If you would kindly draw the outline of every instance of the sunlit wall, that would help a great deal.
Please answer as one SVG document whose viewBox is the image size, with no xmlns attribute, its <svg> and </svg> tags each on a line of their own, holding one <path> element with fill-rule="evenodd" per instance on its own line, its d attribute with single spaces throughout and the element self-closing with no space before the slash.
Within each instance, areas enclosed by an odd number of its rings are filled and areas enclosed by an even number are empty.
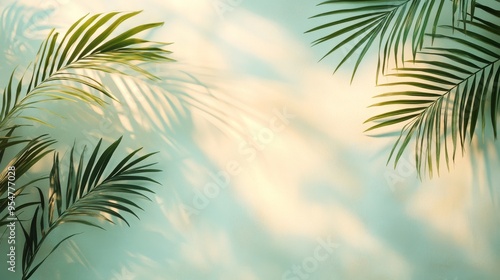
<svg viewBox="0 0 500 280">
<path fill-rule="evenodd" d="M 309 17 L 321 11 L 314 1 L 186 0 L 101 1 L 33 0 L 27 1 L 1 1 L 2 10 L 15 2 L 28 19 L 26 25 L 34 24 L 33 31 L 12 30 L 7 42 L 2 42 L 4 53 L 12 53 L 1 62 L 2 88 L 16 65 L 26 66 L 34 57 L 41 41 L 51 28 L 64 31 L 81 16 L 102 12 L 144 10 L 128 25 L 164 21 L 164 26 L 146 34 L 147 39 L 174 43 L 168 47 L 176 62 L 154 66 L 150 69 L 164 80 L 154 82 L 118 77 L 103 77 L 120 101 L 103 108 L 72 104 L 47 104 L 66 118 L 40 115 L 49 119 L 53 127 L 40 125 L 23 131 L 34 134 L 48 133 L 59 141 L 55 146 L 64 156 L 74 142 L 78 148 L 95 146 L 99 137 L 109 143 L 123 135 L 123 152 L 144 146 L 144 153 L 158 151 L 154 159 L 163 172 L 155 177 L 162 185 L 153 187 L 156 193 L 151 202 L 141 201 L 140 221 L 131 217 L 131 228 L 120 222 L 104 231 L 68 225 L 53 236 L 54 245 L 66 232 L 84 232 L 60 247 L 30 279 L 182 279 L 245 279 L 498 279 L 500 275 L 500 219 L 497 202 L 499 143 L 476 140 L 463 157 L 458 157 L 450 170 L 442 169 L 439 177 L 418 179 L 411 153 L 406 154 L 396 170 L 385 162 L 395 139 L 390 137 L 372 137 L 362 132 L 368 127 L 362 123 L 376 111 L 368 107 L 378 89 L 374 85 L 375 56 L 368 58 L 351 85 L 349 64 L 332 76 L 333 64 L 328 59 L 318 62 L 327 48 L 309 46 L 315 36 L 303 33 L 316 24 Z M 20 276 L 8 272 L 2 261 L 0 279 L 15 279 Z M 51 160 L 49 156 L 44 163 L 36 166 L 33 172 L 47 172 Z"/>
</svg>

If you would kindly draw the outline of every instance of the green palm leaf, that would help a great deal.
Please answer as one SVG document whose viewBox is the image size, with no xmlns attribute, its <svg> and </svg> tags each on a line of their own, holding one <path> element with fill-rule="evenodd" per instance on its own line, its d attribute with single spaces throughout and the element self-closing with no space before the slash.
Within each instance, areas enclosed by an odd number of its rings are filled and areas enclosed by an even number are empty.
<svg viewBox="0 0 500 280">
<path fill-rule="evenodd" d="M 20 120 L 27 120 L 29 124 L 36 122 L 47 124 L 44 120 L 26 114 L 26 109 L 44 109 L 39 106 L 44 102 L 61 100 L 80 101 L 102 105 L 106 103 L 102 96 L 113 98 L 111 92 L 98 80 L 91 76 L 87 71 L 116 74 L 125 74 L 132 75 L 135 71 L 148 78 L 156 78 L 137 64 L 144 62 L 170 61 L 167 56 L 170 52 L 164 49 L 165 43 L 152 42 L 134 37 L 137 34 L 162 25 L 162 23 L 154 23 L 137 26 L 114 35 L 116 29 L 126 20 L 138 14 L 140 12 L 122 13 L 116 12 L 83 17 L 70 27 L 60 40 L 60 34 L 52 30 L 47 38 L 41 45 L 35 60 L 24 72 L 18 80 L 15 71 L 11 74 L 1 99 L 0 118 L 0 161 L 3 170 L 0 174 L 0 213 L 5 217 L 7 185 L 6 175 L 8 166 L 15 166 L 18 179 L 31 167 L 49 152 L 48 147 L 55 142 L 44 136 L 31 140 L 15 136 L 15 132 L 20 125 Z M 7 166 L 2 160 L 6 151 L 24 145 Z M 18 14 L 9 12 L 12 8 L 2 13 L 2 17 Z M 0 34 L 5 35 L 4 30 L 0 30 Z M 18 187 L 17 195 L 22 189 Z"/>
<path fill-rule="evenodd" d="M 88 161 L 84 162 L 85 152 L 81 155 L 77 164 L 74 163 L 74 150 L 70 152 L 69 167 L 65 184 L 61 174 L 59 156 L 55 152 L 52 169 L 49 177 L 50 185 L 47 198 L 39 188 L 38 191 L 40 199 L 39 206 L 35 211 L 29 227 L 23 227 L 26 240 L 23 255 L 23 279 L 28 279 L 58 246 L 73 235 L 68 236 L 57 243 L 45 257 L 35 265 L 35 258 L 48 235 L 63 224 L 76 223 L 87 226 L 91 226 L 103 229 L 102 221 L 114 224 L 116 219 L 122 220 L 129 226 L 125 213 L 138 217 L 136 210 L 141 208 L 134 200 L 138 198 L 150 199 L 146 194 L 155 192 L 143 185 L 148 182 L 158 183 L 148 176 L 152 173 L 161 171 L 152 167 L 153 163 L 143 163 L 154 154 L 149 154 L 133 159 L 140 149 L 134 151 L 123 158 L 114 167 L 110 167 L 111 160 L 121 140 L 121 137 L 100 153 L 101 141 L 97 144 Z"/>
<path fill-rule="evenodd" d="M 331 43 L 332 47 L 321 59 L 339 52 L 345 47 L 349 50 L 341 54 L 343 58 L 336 66 L 335 72 L 347 61 L 351 58 L 356 60 L 352 74 L 351 83 L 361 62 L 369 50 L 375 45 L 378 49 L 378 55 L 377 78 L 379 73 L 385 74 L 392 60 L 397 66 L 405 61 L 405 45 L 411 46 L 411 55 L 414 60 L 418 51 L 423 48 L 426 33 L 430 33 L 433 41 L 436 34 L 436 30 L 441 18 L 445 4 L 445 0 L 408 0 L 390 1 L 384 0 L 362 1 L 345 1 L 333 0 L 321 2 L 320 6 L 328 6 L 330 10 L 311 17 L 317 20 L 330 20 L 305 32 L 325 33 L 318 39 L 313 41 L 313 45 Z M 476 0 L 454 0 L 450 7 L 453 16 L 451 26 L 457 27 L 458 23 L 455 16 L 464 23 L 463 28 L 465 30 L 469 12 L 474 15 Z"/>
<path fill-rule="evenodd" d="M 105 104 L 104 100 L 94 93 L 99 93 L 113 99 L 114 97 L 104 85 L 81 70 L 91 70 L 116 74 L 124 74 L 127 70 L 131 70 L 154 80 L 155 76 L 137 65 L 141 62 L 147 62 L 170 61 L 167 56 L 170 52 L 162 48 L 168 44 L 147 41 L 133 36 L 139 33 L 162 25 L 162 23 L 155 23 L 140 25 L 113 36 L 115 29 L 128 19 L 138 14 L 140 12 L 122 13 L 115 12 L 83 17 L 70 27 L 67 33 L 59 40 L 60 34 L 52 30 L 47 38 L 41 45 L 36 58 L 29 70 L 18 82 L 14 81 L 14 72 L 10 77 L 9 82 L 4 91 L 2 106 L 0 113 L 0 127 L 5 128 L 13 119 L 22 115 L 23 109 L 33 107 L 43 101 L 60 100 L 60 99 L 73 100 L 77 99 L 89 103 Z"/>
<path fill-rule="evenodd" d="M 494 5 L 488 7 L 477 2 L 474 16 L 470 15 L 472 19 L 466 19 L 461 27 L 443 26 L 443 30 L 454 29 L 453 35 L 435 34 L 436 43 L 454 47 L 427 47 L 417 53 L 426 59 L 416 59 L 410 67 L 400 67 L 388 75 L 393 77 L 398 81 L 382 85 L 388 87 L 401 87 L 405 90 L 390 91 L 378 96 L 390 100 L 377 103 L 372 106 L 398 106 L 397 108 L 370 118 L 367 122 L 377 121 L 367 131 L 397 124 L 405 124 L 400 135 L 391 152 L 389 159 L 393 158 L 396 165 L 411 139 L 415 139 L 415 158 L 420 175 L 427 170 L 431 176 L 434 169 L 439 172 L 440 159 L 443 156 L 449 169 L 450 159 L 454 159 L 458 150 L 463 152 L 468 141 L 472 140 L 478 126 L 484 131 L 487 120 L 491 124 L 495 139 L 497 135 L 497 121 L 499 109 L 500 51 L 500 30 L 492 28 L 500 19 L 500 14 Z M 480 14 L 481 21 L 476 20 Z"/>
<path fill-rule="evenodd" d="M 140 33 L 162 25 L 158 23 L 140 25 L 116 34 L 117 29 L 123 22 L 139 13 L 114 13 L 81 17 L 63 36 L 53 30 L 39 48 L 35 61 L 19 76 L 15 70 L 10 76 L 1 98 L 0 115 L 0 161 L 3 171 L 0 175 L 0 224 L 4 224 L 10 214 L 6 211 L 9 200 L 7 196 L 8 185 L 7 170 L 9 166 L 15 166 L 17 180 L 50 151 L 48 147 L 55 142 L 45 135 L 29 140 L 15 134 L 24 121 L 46 123 L 27 114 L 27 109 L 39 109 L 43 102 L 60 100 L 79 101 L 101 105 L 106 103 L 104 98 L 114 98 L 111 92 L 91 72 L 128 75 L 138 74 L 150 79 L 157 78 L 139 65 L 145 62 L 171 61 L 167 56 L 170 52 L 164 49 L 165 43 L 154 42 L 134 37 Z M 153 193 L 150 189 L 141 185 L 147 181 L 155 182 L 145 175 L 159 170 L 150 168 L 151 164 L 141 165 L 151 154 L 131 160 L 138 150 L 125 157 L 109 175 L 105 176 L 107 167 L 120 141 L 119 139 L 99 155 L 100 142 L 93 152 L 89 161 L 85 164 L 83 154 L 75 168 L 73 161 L 73 150 L 71 154 L 69 175 L 66 188 L 62 188 L 62 177 L 59 173 L 59 155 L 55 154 L 53 167 L 50 176 L 50 187 L 47 200 L 43 191 L 37 188 L 41 200 L 35 201 L 20 198 L 27 196 L 23 191 L 26 187 L 47 178 L 40 178 L 16 187 L 15 196 L 22 199 L 16 200 L 16 213 L 22 215 L 30 206 L 38 205 L 30 221 L 24 221 L 18 218 L 26 240 L 23 252 L 23 279 L 28 279 L 59 246 L 74 235 L 68 236 L 56 244 L 42 260 L 35 258 L 48 234 L 61 225 L 67 223 L 78 223 L 102 228 L 99 221 L 103 220 L 113 223 L 116 218 L 128 223 L 125 212 L 136 216 L 135 210 L 141 208 L 132 198 L 139 197 L 148 198 L 146 193 Z M 3 161 L 6 155 L 14 157 L 8 162 Z M 16 153 L 11 150 L 20 146 L 20 150 Z"/>
</svg>

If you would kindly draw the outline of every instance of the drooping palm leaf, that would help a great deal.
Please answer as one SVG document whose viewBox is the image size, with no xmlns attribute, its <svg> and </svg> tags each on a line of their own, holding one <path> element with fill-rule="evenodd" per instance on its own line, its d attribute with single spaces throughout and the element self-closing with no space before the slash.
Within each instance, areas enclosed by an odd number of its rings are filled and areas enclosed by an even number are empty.
<svg viewBox="0 0 500 280">
<path fill-rule="evenodd" d="M 327 19 L 327 22 L 309 30 L 305 33 L 313 32 L 318 33 L 323 32 L 327 34 L 314 41 L 313 45 L 330 43 L 332 47 L 321 59 L 334 54 L 339 54 L 343 57 L 336 67 L 335 72 L 352 57 L 356 60 L 352 74 L 351 83 L 361 62 L 370 49 L 374 46 L 378 48 L 378 55 L 377 78 L 379 73 L 386 73 L 391 61 L 398 65 L 405 60 L 405 49 L 407 45 L 411 46 L 411 55 L 414 60 L 418 50 L 421 50 L 424 44 L 425 33 L 431 33 L 433 39 L 442 15 L 446 12 L 443 8 L 446 0 L 393 0 L 351 1 L 332 0 L 321 2 L 319 6 L 328 5 L 328 11 L 311 17 L 317 19 Z M 455 27 L 459 25 L 455 18 L 462 20 L 464 30 L 468 12 L 474 14 L 476 0 L 454 0 L 450 6 L 452 15 L 451 26 Z M 345 48 L 349 49 L 344 53 L 340 52 Z"/>
<path fill-rule="evenodd" d="M 388 75 L 396 78 L 396 82 L 389 83 L 382 85 L 388 87 L 400 87 L 395 91 L 389 91 L 377 97 L 389 99 L 372 106 L 398 106 L 397 108 L 370 118 L 366 122 L 378 122 L 367 130 L 378 129 L 397 124 L 405 124 L 399 137 L 391 152 L 390 158 L 394 157 L 396 164 L 413 138 L 415 142 L 415 156 L 418 172 L 422 174 L 422 168 L 427 169 L 431 176 L 434 168 L 439 171 L 440 160 L 443 156 L 449 168 L 450 159 L 454 159 L 458 148 L 463 152 L 468 140 L 472 139 L 480 120 L 483 131 L 487 121 L 491 124 L 495 139 L 497 135 L 497 119 L 499 114 L 500 50 L 500 30 L 497 24 L 500 20 L 499 4 L 487 6 L 477 2 L 475 15 L 465 20 L 465 24 L 459 27 L 443 26 L 443 30 L 453 29 L 454 33 L 450 36 L 443 33 L 435 34 L 437 46 L 427 47 L 418 52 L 417 58 L 411 66 L 400 67 Z"/>
<path fill-rule="evenodd" d="M 133 159 L 140 149 L 134 151 L 126 156 L 113 167 L 109 167 L 111 160 L 121 140 L 121 137 L 100 153 L 101 140 L 97 145 L 87 162 L 84 158 L 85 152 L 81 155 L 77 164 L 74 163 L 73 148 L 70 152 L 69 167 L 65 184 L 60 168 L 59 157 L 55 152 L 52 169 L 50 175 L 50 187 L 47 197 L 39 188 L 40 204 L 35 211 L 29 227 L 22 226 L 26 240 L 23 253 L 23 279 L 28 279 L 55 250 L 62 243 L 74 235 L 69 235 L 57 243 L 46 256 L 35 265 L 36 257 L 49 234 L 61 225 L 69 223 L 76 223 L 87 226 L 91 226 L 103 229 L 102 221 L 114 224 L 115 219 L 121 220 L 128 224 L 125 212 L 138 218 L 136 209 L 143 209 L 133 200 L 137 198 L 149 199 L 146 194 L 154 192 L 143 184 L 150 183 L 159 184 L 148 176 L 152 173 L 161 171 L 152 167 L 155 163 L 143 163 L 153 154 L 149 154 Z"/>
</svg>

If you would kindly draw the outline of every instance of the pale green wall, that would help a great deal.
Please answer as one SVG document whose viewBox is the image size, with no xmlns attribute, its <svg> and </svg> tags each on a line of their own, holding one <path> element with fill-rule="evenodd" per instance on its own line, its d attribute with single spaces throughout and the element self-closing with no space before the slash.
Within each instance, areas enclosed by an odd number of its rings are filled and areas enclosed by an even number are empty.
<svg viewBox="0 0 500 280">
<path fill-rule="evenodd" d="M 272 1 L 187 0 L 97 1 L 50 0 L 21 2 L 39 10 L 48 5 L 53 8 L 45 23 L 63 30 L 84 14 L 113 11 L 145 10 L 129 24 L 163 20 L 166 25 L 147 36 L 153 40 L 175 42 L 170 48 L 177 63 L 154 69 L 158 75 L 175 82 L 157 85 L 170 92 L 164 95 L 174 101 L 178 99 L 176 88 L 209 106 L 207 114 L 190 107 L 183 114 L 174 116 L 173 110 L 147 90 L 141 91 L 150 102 L 135 106 L 138 90 L 122 90 L 118 95 L 123 104 L 106 107 L 102 116 L 83 106 L 65 106 L 58 112 L 69 117 L 64 120 L 50 118 L 56 128 L 38 127 L 28 133 L 48 132 L 57 136 L 62 154 L 75 140 L 92 146 L 94 137 L 103 137 L 109 142 L 124 134 L 124 147 L 131 149 L 143 146 L 147 152 L 160 151 L 156 159 L 165 172 L 155 178 L 162 183 L 152 203 L 143 203 L 146 211 L 141 213 L 141 221 L 131 219 L 132 228 L 115 226 L 103 231 L 89 229 L 58 250 L 32 279 L 242 279 L 282 279 L 287 270 L 313 258 L 318 246 L 329 239 L 336 244 L 309 274 L 307 279 L 497 279 L 500 274 L 500 220 L 498 208 L 493 202 L 499 195 L 489 191 L 498 185 L 499 146 L 488 147 L 487 157 L 477 151 L 458 159 L 450 172 L 443 171 L 438 179 L 418 181 L 414 168 L 403 166 L 395 171 L 384 164 L 394 139 L 367 137 L 362 122 L 375 112 L 366 108 L 377 90 L 373 85 L 374 77 L 369 68 L 376 63 L 375 59 L 368 60 L 351 87 L 348 82 L 350 67 L 332 77 L 332 60 L 316 63 L 326 50 L 325 46 L 310 48 L 310 42 L 316 37 L 302 33 L 316 24 L 307 18 L 321 10 L 311 1 L 286 0 Z M 223 172 L 232 159 L 240 163 L 241 173 L 229 176 L 229 184 L 208 200 L 207 205 L 191 216 L 182 211 L 184 205 L 195 207 L 193 199 L 215 181 L 210 175 Z M 281 130 L 272 129 L 273 138 L 258 151 L 244 143 L 256 133 L 262 133 L 274 119 L 274 112 L 284 108 L 293 115 Z M 17 57 L 19 63 L 26 63 L 36 50 L 36 46 Z M 235 6 L 221 15 L 214 7 L 214 2 Z M 228 126 L 210 117 L 222 113 L 222 119 L 234 125 Z M 25 41 L 37 46 L 41 37 L 31 36 Z M 2 267 L 0 279 L 11 279 L 9 274 Z M 2 65 L 2 80 L 12 70 Z M 399 182 L 392 184 L 386 177 L 397 178 Z M 2 1 L 1 8 L 14 1 Z M 83 231 L 67 225 L 67 230 Z M 162 112 L 170 117 L 162 120 Z"/>
</svg>

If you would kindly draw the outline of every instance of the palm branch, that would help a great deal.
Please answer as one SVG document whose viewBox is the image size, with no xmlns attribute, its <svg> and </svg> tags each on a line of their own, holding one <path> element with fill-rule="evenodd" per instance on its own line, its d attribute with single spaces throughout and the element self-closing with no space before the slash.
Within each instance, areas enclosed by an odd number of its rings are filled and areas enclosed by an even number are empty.
<svg viewBox="0 0 500 280">
<path fill-rule="evenodd" d="M 321 2 L 318 6 L 327 6 L 329 10 L 311 17 L 318 20 L 323 19 L 327 22 L 305 32 L 326 33 L 314 41 L 313 45 L 330 43 L 332 47 L 321 59 L 337 53 L 344 48 L 349 49 L 335 68 L 335 72 L 352 57 L 356 59 L 351 79 L 352 81 L 361 62 L 370 49 L 375 45 L 378 49 L 377 78 L 379 73 L 385 74 L 392 60 L 397 66 L 405 61 L 405 46 L 409 44 L 411 48 L 411 55 L 414 60 L 418 50 L 422 49 L 426 33 L 430 33 L 434 39 L 437 27 L 442 16 L 445 0 L 393 0 L 351 1 L 332 0 Z M 462 20 L 464 27 L 469 11 L 473 16 L 475 8 L 475 0 L 453 0 L 451 7 L 451 26 L 458 26 L 456 18 Z"/>
<path fill-rule="evenodd" d="M 16 80 L 16 70 L 11 74 L 1 99 L 0 122 L 0 161 L 2 168 L 0 183 L 0 218 L 4 216 L 4 212 L 6 205 L 5 195 L 7 191 L 6 173 L 8 165 L 1 161 L 6 150 L 21 149 L 8 164 L 15 165 L 18 178 L 50 151 L 48 147 L 55 142 L 46 136 L 36 138 L 32 140 L 16 136 L 14 132 L 22 125 L 26 125 L 37 122 L 46 124 L 43 120 L 30 116 L 28 109 L 39 109 L 42 102 L 62 100 L 73 101 L 79 100 L 84 102 L 102 105 L 106 103 L 100 95 L 114 99 L 113 95 L 99 80 L 92 77 L 90 72 L 132 75 L 134 72 L 151 79 L 156 77 L 141 67 L 138 63 L 166 61 L 170 60 L 167 56 L 170 52 L 164 49 L 165 43 L 152 42 L 134 36 L 139 33 L 162 25 L 162 23 L 154 23 L 139 25 L 118 34 L 114 32 L 123 22 L 140 12 L 122 13 L 114 12 L 81 17 L 63 36 L 53 30 L 42 43 L 39 49 L 34 62 L 25 70 L 20 79 Z M 24 188 L 18 188 L 17 195 Z M 3 17 L 10 14 L 3 12 Z"/>
<path fill-rule="evenodd" d="M 6 127 L 7 123 L 14 118 L 23 118 L 32 121 L 41 121 L 36 119 L 22 115 L 22 110 L 33 107 L 43 101 L 62 100 L 60 99 L 73 100 L 78 99 L 90 103 L 105 104 L 104 100 L 91 92 L 100 93 L 110 98 L 115 98 L 101 82 L 79 70 L 91 70 L 115 74 L 124 74 L 124 69 L 129 69 L 151 78 L 156 77 L 136 64 L 140 62 L 154 62 L 171 60 L 165 56 L 171 52 L 162 48 L 166 43 L 158 43 L 134 37 L 136 34 L 162 25 L 164 23 L 152 23 L 137 26 L 111 38 L 114 30 L 126 20 L 140 13 L 134 12 L 122 14 L 117 12 L 105 14 L 97 14 L 89 17 L 85 15 L 72 25 L 59 42 L 59 33 L 52 30 L 47 38 L 41 45 L 28 77 L 24 74 L 18 82 L 13 81 L 14 73 L 10 77 L 8 85 L 4 91 L 0 119 L 0 127 Z M 29 82 L 27 86 L 23 83 Z"/>
<path fill-rule="evenodd" d="M 411 141 L 414 140 L 417 168 L 420 175 L 427 170 L 430 176 L 435 168 L 439 172 L 440 159 L 444 158 L 448 168 L 459 147 L 464 152 L 467 140 L 471 140 L 478 126 L 484 130 L 487 120 L 491 123 L 495 138 L 497 133 L 499 67 L 500 39 L 500 15 L 498 1 L 455 0 L 448 2 L 440 0 L 414 1 L 403 0 L 399 1 L 327 1 L 320 4 L 332 7 L 330 11 L 319 14 L 313 18 L 327 18 L 331 21 L 312 29 L 307 32 L 331 31 L 312 45 L 330 43 L 334 45 L 323 58 L 338 52 L 343 46 L 350 48 L 337 66 L 335 72 L 351 57 L 356 57 L 351 83 L 361 62 L 372 46 L 378 48 L 377 83 L 381 74 L 391 81 L 380 85 L 386 90 L 376 97 L 385 99 L 373 105 L 391 108 L 386 112 L 370 118 L 365 122 L 375 122 L 367 130 L 385 129 L 397 124 L 402 126 L 399 137 L 391 150 L 388 162 L 393 158 L 395 166 Z M 411 49 L 411 59 L 405 58 L 405 48 Z M 449 15 L 448 20 L 443 15 Z"/>
<path fill-rule="evenodd" d="M 429 46 L 418 52 L 417 59 L 409 66 L 396 68 L 394 72 L 386 76 L 395 77 L 396 81 L 382 85 L 389 88 L 399 87 L 403 90 L 389 90 L 377 97 L 387 99 L 371 106 L 397 106 L 397 108 L 370 118 L 366 122 L 378 122 L 366 130 L 377 129 L 397 124 L 404 124 L 399 137 L 391 152 L 389 159 L 394 158 L 396 164 L 411 140 L 415 138 L 415 157 L 419 174 L 426 169 L 432 177 L 433 168 L 439 171 L 440 159 L 443 156 L 449 169 L 450 159 L 455 159 L 458 147 L 463 152 L 468 139 L 471 142 L 478 126 L 484 131 L 487 120 L 491 125 L 495 137 L 497 137 L 497 120 L 499 111 L 500 51 L 500 15 L 499 5 L 486 6 L 477 2 L 476 13 L 465 20 L 464 26 L 460 27 L 445 25 L 443 29 L 454 29 L 454 34 L 448 35 L 443 33 L 435 34 L 437 46 Z"/>
<path fill-rule="evenodd" d="M 58 152 L 54 154 L 53 164 L 49 179 L 50 183 L 48 196 L 38 187 L 39 205 L 34 212 L 32 219 L 21 224 L 26 241 L 24 245 L 22 261 L 23 279 L 29 279 L 45 261 L 61 244 L 76 234 L 71 234 L 58 241 L 43 258 L 38 257 L 49 234 L 64 224 L 73 223 L 104 229 L 102 222 L 114 224 L 116 219 L 124 221 L 129 226 L 125 212 L 139 218 L 135 209 L 143 209 L 133 200 L 137 198 L 144 198 L 149 200 L 147 193 L 155 193 L 143 184 L 149 183 L 160 184 L 148 176 L 152 173 L 161 171 L 151 167 L 156 163 L 144 163 L 153 153 L 134 158 L 141 149 L 135 150 L 124 157 L 116 165 L 111 166 L 111 161 L 121 140 L 121 137 L 100 153 L 101 140 L 97 145 L 87 162 L 83 152 L 77 163 L 74 162 L 74 146 L 71 150 L 66 180 L 61 174 Z"/>
</svg>

